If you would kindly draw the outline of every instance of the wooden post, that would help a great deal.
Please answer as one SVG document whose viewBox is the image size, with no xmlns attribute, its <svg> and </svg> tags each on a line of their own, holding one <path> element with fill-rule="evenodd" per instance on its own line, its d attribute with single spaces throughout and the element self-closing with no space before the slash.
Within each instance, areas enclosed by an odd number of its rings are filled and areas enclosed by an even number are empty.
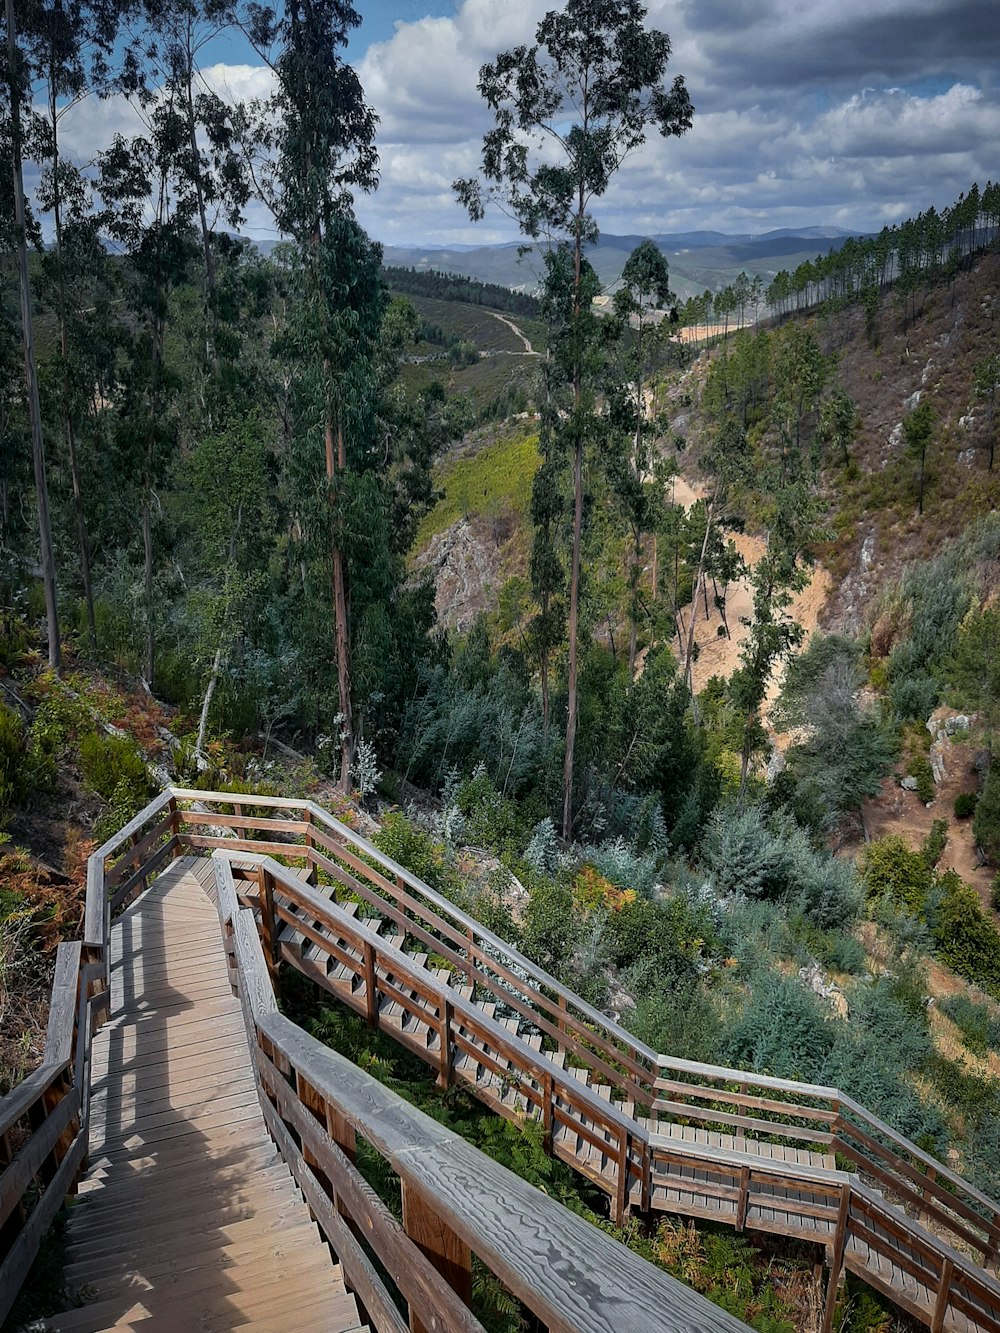
<svg viewBox="0 0 1000 1333">
<path fill-rule="evenodd" d="M 543 1074 L 542 1087 L 543 1098 L 542 1111 L 542 1116 L 544 1135 L 543 1143 L 545 1152 L 551 1155 L 553 1151 L 554 1107 L 554 1080 L 551 1073 L 547 1072 Z"/>
<path fill-rule="evenodd" d="M 926 1210 L 922 1208 L 919 1214 L 919 1221 L 926 1226 L 930 1221 L 930 1215 Z M 937 1174 L 935 1167 L 929 1167 L 927 1171 L 927 1179 L 932 1182 L 936 1180 Z M 921 1187 L 920 1194 L 923 1199 L 927 1198 L 926 1187 Z"/>
<path fill-rule="evenodd" d="M 443 1002 L 439 1026 L 441 1050 L 440 1048 L 437 1086 L 444 1090 L 449 1086 L 451 1077 L 451 1024 L 453 1016 L 453 1007 L 449 999 L 445 998 Z"/>
<path fill-rule="evenodd" d="M 0 1225 L 0 1255 L 6 1255 L 12 1247 L 26 1221 L 26 1214 L 22 1195 L 18 1200 L 8 1216 Z M 8 1132 L 0 1134 L 0 1176 L 13 1160 L 15 1155 Z"/>
<path fill-rule="evenodd" d="M 931 1325 L 931 1333 L 943 1333 L 945 1315 L 948 1309 L 951 1283 L 953 1271 L 953 1261 L 946 1257 L 943 1262 L 941 1275 Z"/>
<path fill-rule="evenodd" d="M 465 928 L 465 937 L 469 942 L 468 948 L 465 952 L 465 977 L 471 986 L 476 986 L 476 961 L 472 951 L 476 945 L 476 932 L 468 924 Z"/>
<path fill-rule="evenodd" d="M 612 1220 L 619 1225 L 624 1221 L 629 1209 L 629 1186 L 630 1182 L 629 1167 L 629 1148 L 630 1136 L 628 1130 L 619 1130 L 620 1135 L 617 1159 L 617 1165 L 618 1173 L 616 1183 L 615 1195 L 612 1201 Z"/>
<path fill-rule="evenodd" d="M 422 1195 L 404 1181 L 402 1185 L 403 1225 L 405 1232 L 466 1305 L 471 1305 L 472 1293 L 472 1274 L 471 1251 L 461 1238 L 436 1214 Z M 429 1326 L 424 1324 L 411 1308 L 409 1321 L 411 1333 L 431 1333 Z"/>
<path fill-rule="evenodd" d="M 736 1230 L 741 1233 L 745 1227 L 749 1198 L 750 1171 L 748 1166 L 743 1166 L 740 1173 L 739 1190 L 740 1190 L 736 1221 Z"/>
<path fill-rule="evenodd" d="M 257 867 L 256 878 L 259 886 L 260 926 L 263 950 L 272 981 L 277 991 L 277 980 L 278 962 L 276 928 L 273 895 L 274 888 L 272 875 L 265 865 L 261 864 Z"/>
<path fill-rule="evenodd" d="M 648 1140 L 642 1141 L 641 1162 L 640 1209 L 644 1214 L 650 1212 L 651 1208 L 652 1176 L 652 1149 Z"/>
<path fill-rule="evenodd" d="M 315 888 L 318 879 L 317 868 L 313 860 L 313 854 L 315 846 L 312 833 L 313 815 L 311 808 L 307 806 L 304 812 L 304 820 L 307 826 L 305 837 L 305 843 L 308 866 L 307 882 Z"/>
<path fill-rule="evenodd" d="M 245 826 L 233 826 L 239 841 L 243 842 L 247 842 L 246 833 L 247 831 Z M 243 808 L 242 802 L 234 799 L 233 804 L 234 815 L 238 817 L 242 816 Z"/>
<path fill-rule="evenodd" d="M 745 1128 L 742 1126 L 738 1126 L 735 1132 L 736 1151 L 745 1151 Z M 748 1086 L 746 1082 L 741 1082 L 738 1087 L 741 1095 L 746 1096 L 748 1092 Z M 740 1113 L 746 1113 L 746 1105 L 740 1104 Z"/>
<path fill-rule="evenodd" d="M 564 995 L 558 996 L 558 1007 L 562 1014 L 566 1012 L 567 1008 L 567 1003 Z M 566 1029 L 564 1020 L 561 1015 L 556 1022 L 561 1033 L 565 1033 Z M 557 1049 L 561 1052 L 565 1051 L 564 1045 L 560 1042 Z"/>
<path fill-rule="evenodd" d="M 822 1333 L 832 1333 L 837 1294 L 844 1275 L 844 1256 L 846 1245 L 850 1203 L 850 1185 L 846 1182 L 842 1187 L 834 1240 L 830 1249 L 829 1258 L 830 1270 L 827 1287 Z"/>
<path fill-rule="evenodd" d="M 374 947 L 370 941 L 364 941 L 363 948 L 364 976 L 366 991 L 366 1015 L 369 1026 L 373 1028 L 378 1028 L 378 998 Z"/>
</svg>

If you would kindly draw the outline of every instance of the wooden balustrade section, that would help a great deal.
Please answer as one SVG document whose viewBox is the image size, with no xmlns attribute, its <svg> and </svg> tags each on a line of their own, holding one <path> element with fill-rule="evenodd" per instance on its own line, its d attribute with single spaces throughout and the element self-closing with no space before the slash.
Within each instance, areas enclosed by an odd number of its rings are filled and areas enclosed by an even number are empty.
<svg viewBox="0 0 1000 1333">
<path fill-rule="evenodd" d="M 411 1333 L 432 1329 L 452 1333 L 483 1333 L 469 1307 L 473 1254 L 554 1333 L 733 1333 L 746 1327 L 508 1171 L 278 1013 L 271 988 L 271 972 L 250 910 L 239 906 L 230 865 L 218 858 L 215 867 L 219 909 L 234 958 L 234 971 L 252 1042 L 267 1123 L 375 1329 L 400 1333 L 408 1326 L 386 1295 L 373 1289 L 378 1279 L 359 1237 L 394 1281 L 407 1306 Z M 381 1156 L 399 1179 L 404 1204 L 401 1224 L 368 1185 L 354 1164 L 359 1137 Z"/>
<path fill-rule="evenodd" d="M 35 1258 L 45 1232 L 75 1186 L 86 1161 L 89 1124 L 91 1043 L 93 1031 L 106 1014 L 108 995 L 108 944 L 111 913 L 127 904 L 175 854 L 177 803 L 172 793 L 166 790 L 88 859 L 83 941 L 63 942 L 58 946 L 43 1058 L 40 1067 L 0 1101 L 0 1323 L 6 1317 Z"/>
<path fill-rule="evenodd" d="M 837 1090 L 659 1056 L 348 828 L 308 801 L 169 789 L 89 858 L 84 940 L 60 946 L 43 1064 L 0 1102 L 0 1319 L 6 1314 L 35 1255 L 43 1233 L 79 1174 L 87 1152 L 90 1034 L 107 1009 L 109 924 L 177 854 L 223 851 L 231 858 L 239 899 L 228 923 L 233 979 L 241 986 L 270 1128 L 339 1253 L 354 1224 L 345 1219 L 346 1197 L 368 1198 L 370 1226 L 379 1208 L 350 1173 L 357 1122 L 291 1058 L 292 1038 L 273 1006 L 272 979 L 283 960 L 330 988 L 324 969 L 294 957 L 278 937 L 290 925 L 351 976 L 350 994 L 336 993 L 376 1024 L 387 1000 L 401 1017 L 391 1034 L 435 1067 L 442 1084 L 456 1076 L 456 1062 L 467 1056 L 504 1084 L 490 1104 L 512 1118 L 528 1114 L 541 1120 L 549 1147 L 605 1188 L 617 1217 L 632 1207 L 703 1214 L 736 1226 L 811 1238 L 823 1247 L 831 1273 L 830 1291 L 845 1268 L 857 1273 L 933 1329 L 1000 1331 L 1000 1286 L 989 1273 L 1000 1257 L 1000 1206 Z M 421 1189 L 414 1185 L 406 1208 L 428 1269 L 419 1277 L 440 1295 L 441 1269 L 420 1214 Z M 353 1260 L 359 1298 L 378 1305 L 377 1276 L 363 1246 Z M 390 942 L 337 906 L 338 896 L 393 923 L 397 938 Z M 431 953 L 453 976 L 443 981 L 407 958 L 403 942 Z M 471 1001 L 486 996 L 535 1035 L 530 1042 Z M 326 880 L 333 902 L 275 860 L 276 856 Z M 263 967 L 240 972 L 236 940 L 245 954 L 261 938 Z M 448 1251 L 450 1222 L 440 1218 L 430 1228 Z M 385 1304 L 383 1326 L 398 1333 L 405 1324 Z M 259 926 L 239 905 L 250 904 Z"/>
</svg>

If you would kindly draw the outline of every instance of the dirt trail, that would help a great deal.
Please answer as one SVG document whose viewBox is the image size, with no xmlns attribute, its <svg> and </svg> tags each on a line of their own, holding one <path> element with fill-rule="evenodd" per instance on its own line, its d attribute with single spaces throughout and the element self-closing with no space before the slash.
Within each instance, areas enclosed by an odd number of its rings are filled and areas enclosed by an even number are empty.
<svg viewBox="0 0 1000 1333">
<path fill-rule="evenodd" d="M 490 311 L 489 313 L 496 319 L 507 326 L 522 341 L 525 351 L 520 355 L 533 356 L 540 356 L 541 354 L 534 349 L 530 341 L 517 324 L 509 318 L 496 312 Z"/>
<path fill-rule="evenodd" d="M 740 666 L 740 651 L 750 632 L 741 620 L 752 618 L 752 590 L 748 580 L 744 579 L 730 586 L 726 600 L 727 619 L 731 638 L 725 638 L 721 616 L 714 605 L 712 588 L 709 584 L 708 615 L 706 619 L 704 597 L 699 599 L 695 632 L 698 654 L 692 670 L 694 691 L 699 692 L 713 674 L 727 678 Z M 788 612 L 806 630 L 806 642 L 817 626 L 820 614 L 832 587 L 832 579 L 828 571 L 816 565 L 806 588 L 794 598 Z M 752 568 L 766 551 L 766 540 L 749 534 L 735 534 L 733 539 L 744 560 Z M 672 483 L 674 501 L 688 508 L 705 493 L 678 476 Z M 782 674 L 780 668 L 772 676 L 767 695 L 768 707 L 776 700 L 780 689 Z M 690 603 L 682 612 L 685 627 L 689 623 Z"/>
</svg>

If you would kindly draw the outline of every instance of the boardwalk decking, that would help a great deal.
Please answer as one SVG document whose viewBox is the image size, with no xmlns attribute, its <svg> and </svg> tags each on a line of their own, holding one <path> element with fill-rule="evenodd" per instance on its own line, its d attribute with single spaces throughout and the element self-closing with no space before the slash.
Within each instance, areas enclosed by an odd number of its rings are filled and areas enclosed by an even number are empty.
<svg viewBox="0 0 1000 1333">
<path fill-rule="evenodd" d="M 286 1166 L 267 1133 L 259 1102 L 239 1001 L 232 995 L 216 909 L 192 871 L 189 858 L 176 861 L 115 924 L 112 934 L 110 1019 L 94 1039 L 89 1167 L 67 1225 L 67 1285 L 85 1303 L 47 1323 L 53 1331 L 141 1328 L 144 1332 L 241 1329 L 344 1332 L 361 1328 L 357 1307 Z"/>
</svg>

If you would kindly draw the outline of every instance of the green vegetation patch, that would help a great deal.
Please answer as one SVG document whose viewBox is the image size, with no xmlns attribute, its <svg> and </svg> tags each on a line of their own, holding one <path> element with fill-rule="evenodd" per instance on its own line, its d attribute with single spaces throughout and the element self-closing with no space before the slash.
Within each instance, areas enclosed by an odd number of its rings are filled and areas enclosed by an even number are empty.
<svg viewBox="0 0 1000 1333">
<path fill-rule="evenodd" d="M 461 518 L 494 517 L 507 513 L 526 521 L 530 506 L 532 481 L 541 461 L 536 434 L 497 441 L 474 454 L 443 463 L 437 472 L 436 481 L 444 496 L 424 519 L 417 533 L 416 546 L 420 550 L 433 537 Z"/>
</svg>

